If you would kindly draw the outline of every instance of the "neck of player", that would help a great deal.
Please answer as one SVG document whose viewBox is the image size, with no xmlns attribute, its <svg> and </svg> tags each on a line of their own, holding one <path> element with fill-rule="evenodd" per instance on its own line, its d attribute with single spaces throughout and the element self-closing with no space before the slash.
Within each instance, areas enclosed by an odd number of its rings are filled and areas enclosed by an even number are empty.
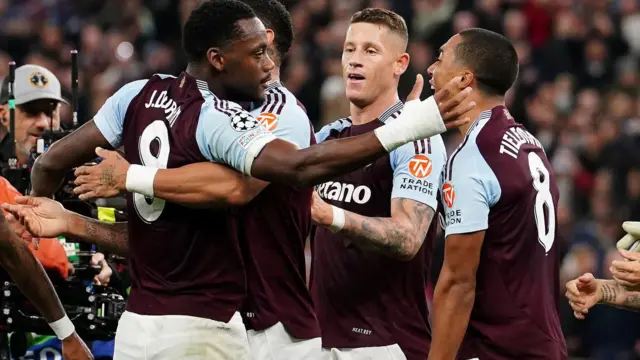
<svg viewBox="0 0 640 360">
<path fill-rule="evenodd" d="M 399 97 L 396 89 L 391 89 L 388 93 L 379 95 L 373 102 L 364 106 L 355 105 L 352 101 L 350 104 L 350 117 L 353 125 L 360 125 L 368 123 L 376 119 L 392 106 L 399 102 Z"/>
<path fill-rule="evenodd" d="M 464 114 L 460 118 L 468 117 L 472 120 L 469 123 L 458 128 L 463 136 L 467 134 L 470 128 L 475 122 L 478 117 L 483 111 L 490 110 L 497 106 L 505 106 L 505 100 L 503 96 L 489 96 L 482 94 L 478 92 L 473 92 L 466 101 L 476 101 L 476 106 L 471 110 Z"/>
</svg>

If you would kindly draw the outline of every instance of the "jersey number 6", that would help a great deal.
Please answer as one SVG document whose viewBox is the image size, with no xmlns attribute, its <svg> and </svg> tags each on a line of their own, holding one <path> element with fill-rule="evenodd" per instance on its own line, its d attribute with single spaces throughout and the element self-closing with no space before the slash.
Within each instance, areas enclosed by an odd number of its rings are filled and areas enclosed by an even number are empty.
<svg viewBox="0 0 640 360">
<path fill-rule="evenodd" d="M 170 147 L 167 127 L 162 120 L 156 120 L 147 126 L 142 133 L 139 139 L 139 154 L 142 165 L 166 170 L 170 151 Z M 143 194 L 133 193 L 134 206 L 139 217 L 146 223 L 150 223 L 158 219 L 162 213 L 165 207 L 165 200 L 157 198 L 147 199 Z M 151 153 L 151 145 L 156 140 L 158 150 L 155 156 Z"/>
<path fill-rule="evenodd" d="M 555 237 L 555 210 L 553 202 L 553 198 L 550 189 L 550 181 L 549 172 L 542 160 L 536 153 L 530 152 L 528 156 L 529 167 L 533 180 L 533 186 L 537 192 L 535 202 L 534 214 L 538 232 L 538 241 L 544 248 L 546 254 L 550 251 L 553 245 Z M 545 219 L 545 206 L 548 214 L 548 219 Z"/>
</svg>

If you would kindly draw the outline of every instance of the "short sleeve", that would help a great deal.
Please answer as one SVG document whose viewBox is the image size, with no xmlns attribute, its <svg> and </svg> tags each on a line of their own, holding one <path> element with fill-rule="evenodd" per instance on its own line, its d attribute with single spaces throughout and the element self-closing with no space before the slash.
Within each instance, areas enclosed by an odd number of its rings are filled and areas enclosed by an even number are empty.
<svg viewBox="0 0 640 360">
<path fill-rule="evenodd" d="M 311 126 L 307 115 L 300 106 L 291 101 L 287 101 L 284 105 L 282 111 L 278 114 L 273 113 L 266 111 L 265 106 L 253 112 L 260 123 L 273 133 L 276 137 L 294 144 L 299 148 L 306 148 L 310 146 L 311 130 Z"/>
<path fill-rule="evenodd" d="M 500 198 L 501 191 L 499 183 L 495 175 L 479 152 L 461 152 L 455 157 L 450 179 L 444 182 L 442 189 L 442 196 L 445 212 L 446 236 L 454 234 L 461 234 L 487 230 L 490 209 Z"/>
<path fill-rule="evenodd" d="M 106 101 L 94 117 L 94 122 L 101 133 L 113 148 L 119 148 L 122 142 L 123 124 L 127 110 L 133 98 L 138 95 L 148 80 L 138 80 L 125 85 L 110 97 Z"/>
<path fill-rule="evenodd" d="M 263 126 L 249 113 L 237 105 L 221 107 L 214 100 L 203 103 L 196 131 L 196 139 L 201 152 L 204 157 L 213 162 L 224 163 L 249 176 L 253 162 L 265 145 L 277 138 Z"/>
<path fill-rule="evenodd" d="M 446 150 L 442 139 L 439 135 L 425 140 L 421 140 L 406 144 L 391 152 L 390 156 L 391 164 L 393 171 L 393 186 L 391 198 L 404 198 L 413 200 L 427 205 L 437 211 L 438 200 L 437 195 L 439 190 L 441 177 L 443 169 L 446 163 Z"/>
</svg>

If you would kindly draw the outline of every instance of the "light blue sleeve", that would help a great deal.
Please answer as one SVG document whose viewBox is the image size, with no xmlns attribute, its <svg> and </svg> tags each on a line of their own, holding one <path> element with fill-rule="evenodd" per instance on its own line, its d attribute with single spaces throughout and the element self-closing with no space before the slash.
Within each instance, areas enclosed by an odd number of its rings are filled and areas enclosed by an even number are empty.
<svg viewBox="0 0 640 360">
<path fill-rule="evenodd" d="M 120 88 L 116 93 L 109 97 L 94 117 L 93 120 L 99 130 L 113 148 L 119 148 L 122 142 L 123 124 L 127 110 L 133 98 L 138 95 L 148 80 L 138 80 L 129 83 Z"/>
<path fill-rule="evenodd" d="M 445 182 L 442 189 L 442 198 L 444 203 L 446 228 L 444 236 L 482 231 L 488 229 L 488 219 L 490 208 L 499 201 L 501 194 L 500 184 L 494 173 L 481 154 L 473 144 L 455 155 L 451 179 Z"/>
<path fill-rule="evenodd" d="M 446 150 L 442 138 L 438 135 L 427 140 L 423 140 L 416 143 L 412 142 L 404 145 L 390 153 L 391 164 L 393 171 L 393 186 L 391 198 L 404 198 L 413 200 L 427 205 L 436 210 L 438 205 L 437 196 L 443 169 L 446 163 Z"/>
<path fill-rule="evenodd" d="M 292 143 L 302 149 L 310 146 L 311 126 L 307 114 L 297 104 L 291 101 L 287 101 L 279 115 L 276 115 L 272 113 L 262 112 L 262 107 L 251 112 L 260 122 L 264 126 L 272 132 L 277 137 Z"/>
<path fill-rule="evenodd" d="M 337 131 L 339 132 L 346 128 L 351 126 L 351 122 L 346 119 L 340 119 L 330 124 L 323 126 L 319 131 L 315 133 L 316 143 L 320 143 L 326 140 L 330 135 L 332 131 Z"/>
<path fill-rule="evenodd" d="M 265 145 L 277 138 L 263 126 L 249 113 L 236 104 L 231 105 L 225 110 L 216 105 L 215 100 L 207 100 L 202 106 L 201 112 L 196 131 L 196 140 L 203 156 L 213 162 L 224 163 L 247 175 L 251 175 L 251 167 L 253 162 Z"/>
</svg>

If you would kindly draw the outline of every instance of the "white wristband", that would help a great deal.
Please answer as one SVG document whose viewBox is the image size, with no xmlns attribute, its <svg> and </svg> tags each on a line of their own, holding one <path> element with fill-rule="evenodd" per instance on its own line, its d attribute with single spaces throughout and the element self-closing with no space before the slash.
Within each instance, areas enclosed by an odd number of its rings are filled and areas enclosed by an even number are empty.
<svg viewBox="0 0 640 360">
<path fill-rule="evenodd" d="M 333 216 L 332 224 L 328 227 L 329 230 L 333 232 L 340 232 L 343 228 L 345 224 L 345 214 L 344 210 L 338 207 L 334 206 L 332 206 Z"/>
<path fill-rule="evenodd" d="M 130 192 L 137 193 L 153 198 L 154 196 L 154 179 L 158 169 L 139 165 L 131 164 L 127 172 L 126 181 L 126 190 Z"/>
<path fill-rule="evenodd" d="M 390 120 L 383 126 L 376 129 L 375 133 L 384 148 L 389 152 L 409 142 L 428 138 L 446 132 L 446 127 L 434 98 L 432 96 L 423 101 L 417 100 L 413 100 L 406 103 L 399 117 L 394 120 Z"/>
<path fill-rule="evenodd" d="M 75 332 L 75 328 L 73 324 L 66 314 L 63 318 L 62 318 L 53 322 L 54 323 L 49 323 L 49 325 L 60 340 L 64 340 L 70 336 Z"/>
</svg>

